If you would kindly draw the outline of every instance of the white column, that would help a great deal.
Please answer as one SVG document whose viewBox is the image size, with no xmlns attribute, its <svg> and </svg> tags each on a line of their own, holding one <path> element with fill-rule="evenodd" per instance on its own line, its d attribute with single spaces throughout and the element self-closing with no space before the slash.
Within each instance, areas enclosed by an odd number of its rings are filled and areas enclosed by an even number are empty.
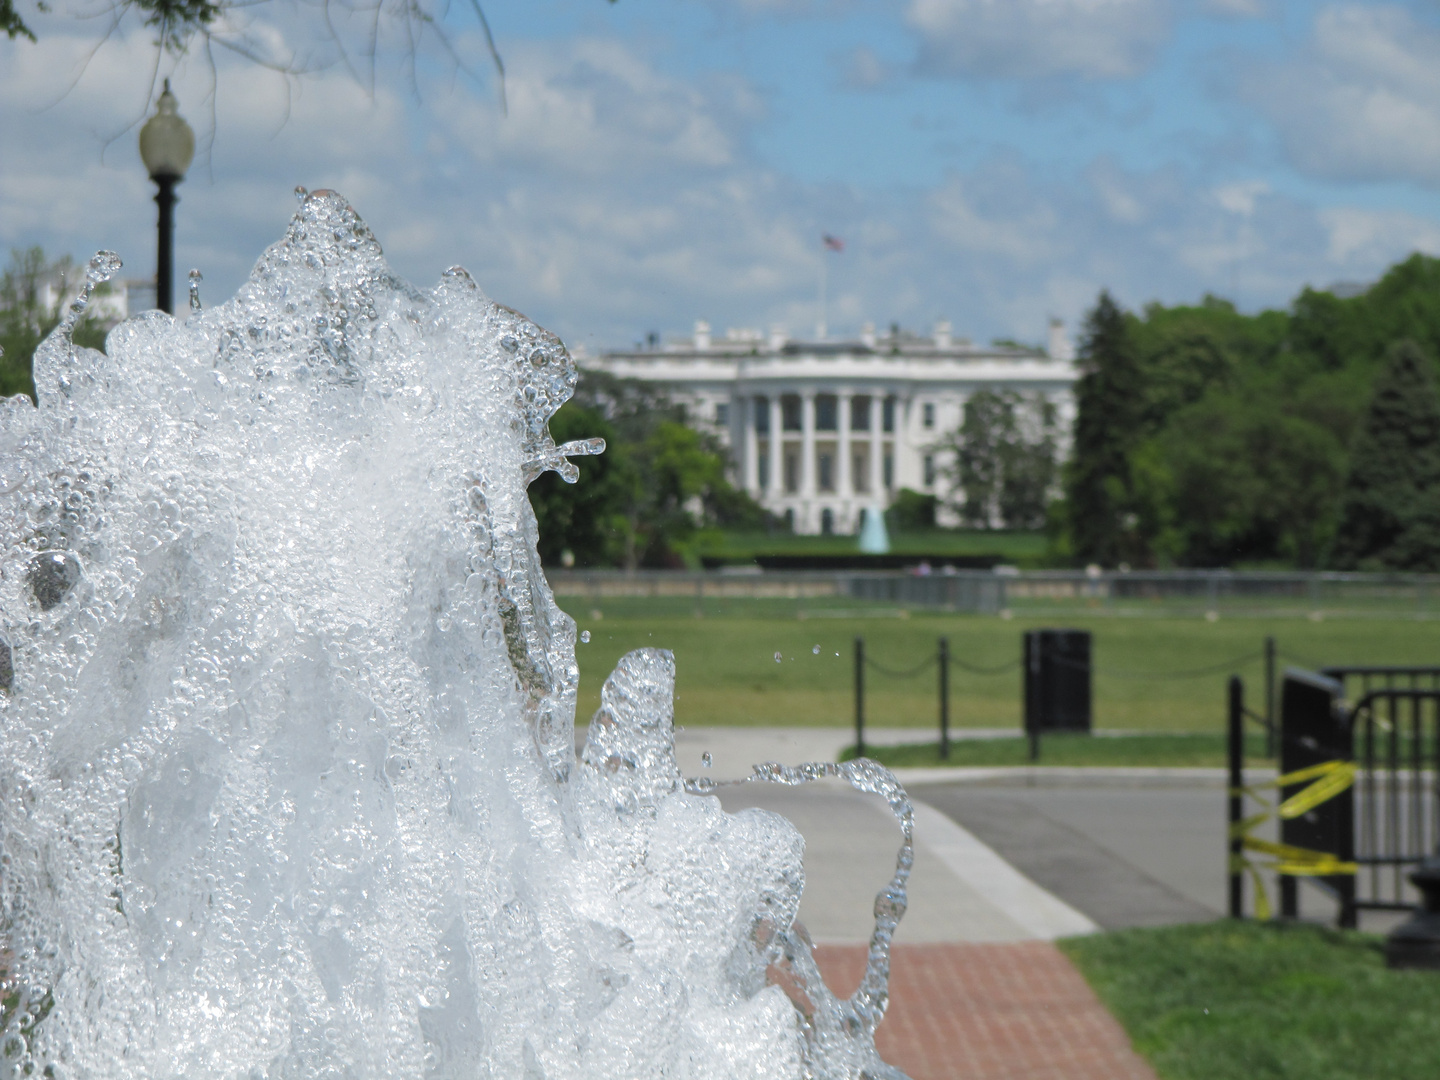
<svg viewBox="0 0 1440 1080">
<path fill-rule="evenodd" d="M 882 506 L 886 500 L 886 493 L 884 488 L 882 467 L 884 434 L 883 424 L 885 392 L 879 391 L 872 395 L 871 404 L 870 450 L 869 463 L 871 480 L 870 485 L 871 496 Z"/>
<path fill-rule="evenodd" d="M 741 424 L 744 465 L 744 488 L 754 499 L 760 496 L 758 464 L 758 439 L 755 420 L 756 402 L 754 395 L 746 395 L 738 399 L 742 409 L 740 420 Z"/>
<path fill-rule="evenodd" d="M 814 498 L 817 492 L 816 460 L 815 401 L 814 391 L 805 391 L 802 396 L 802 460 L 801 495 L 805 498 Z"/>
<path fill-rule="evenodd" d="M 837 398 L 838 414 L 838 432 L 836 489 L 840 498 L 847 500 L 854 495 L 852 480 L 850 425 L 850 414 L 852 399 L 852 392 L 846 391 L 839 394 Z"/>
<path fill-rule="evenodd" d="M 783 444 L 782 413 L 780 395 L 776 393 L 769 396 L 768 403 L 770 418 L 769 492 L 772 499 L 777 499 L 785 494 L 783 487 Z"/>
</svg>

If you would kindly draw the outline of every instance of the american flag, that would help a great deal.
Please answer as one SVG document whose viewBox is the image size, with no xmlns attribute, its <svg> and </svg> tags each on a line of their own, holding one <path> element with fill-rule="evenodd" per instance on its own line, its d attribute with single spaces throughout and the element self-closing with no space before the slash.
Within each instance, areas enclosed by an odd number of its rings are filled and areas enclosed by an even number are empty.
<svg viewBox="0 0 1440 1080">
<path fill-rule="evenodd" d="M 822 241 L 825 248 L 832 251 L 839 252 L 843 252 L 844 248 L 844 241 L 840 238 L 834 236 L 827 233 L 822 236 Z"/>
</svg>

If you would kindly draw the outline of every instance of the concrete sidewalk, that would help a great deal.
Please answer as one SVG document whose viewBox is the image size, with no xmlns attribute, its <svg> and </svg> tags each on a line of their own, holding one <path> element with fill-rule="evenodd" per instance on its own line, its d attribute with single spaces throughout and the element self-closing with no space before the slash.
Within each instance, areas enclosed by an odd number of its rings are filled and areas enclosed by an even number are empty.
<svg viewBox="0 0 1440 1080">
<path fill-rule="evenodd" d="M 1219 914 L 1224 888 L 1224 778 L 1219 770 L 926 770 L 899 770 L 915 805 L 915 855 L 908 910 L 896 933 L 889 1012 L 876 1037 L 883 1056 L 916 1080 L 1154 1080 L 1154 1072 L 1134 1053 L 1125 1034 L 1051 940 L 1104 928 L 1210 919 Z M 864 968 L 874 897 L 892 875 L 900 839 L 898 826 L 884 804 L 835 780 L 795 788 L 751 782 L 719 790 L 727 811 L 757 808 L 782 813 L 804 834 L 806 883 L 799 916 L 817 943 L 817 960 L 836 993 L 851 993 Z M 741 780 L 760 762 L 833 761 L 854 739 L 849 729 L 783 728 L 707 728 L 677 731 L 677 754 L 685 775 Z M 933 729 L 878 729 L 866 733 L 873 744 L 933 741 Z M 965 738 L 1012 733 L 966 731 Z"/>
</svg>

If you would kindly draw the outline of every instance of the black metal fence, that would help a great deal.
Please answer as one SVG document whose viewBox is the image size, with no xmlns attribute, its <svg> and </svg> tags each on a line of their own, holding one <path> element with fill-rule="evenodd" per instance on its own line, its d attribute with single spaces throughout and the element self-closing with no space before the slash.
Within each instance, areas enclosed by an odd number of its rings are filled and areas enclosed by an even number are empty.
<svg viewBox="0 0 1440 1080">
<path fill-rule="evenodd" d="M 1296 918 L 1300 913 L 1299 879 L 1307 878 L 1337 900 L 1339 926 L 1354 927 L 1363 910 L 1410 910 L 1419 899 L 1406 874 L 1440 846 L 1440 667 L 1332 667 L 1317 672 L 1288 669 L 1283 680 L 1277 740 L 1280 753 L 1280 776 L 1266 785 L 1247 784 L 1243 770 L 1244 729 L 1248 722 L 1263 723 L 1263 717 L 1246 706 L 1242 680 L 1232 676 L 1229 687 L 1229 907 L 1232 917 L 1244 915 L 1244 875 L 1253 878 L 1256 915 L 1269 914 L 1261 869 L 1276 871 L 1281 917 Z M 1279 843 L 1258 837 L 1255 830 L 1274 818 L 1279 820 Z"/>
<path fill-rule="evenodd" d="M 1214 618 L 1240 616 L 1440 618 L 1440 575 L 1191 570 L 1088 573 L 1082 570 L 978 571 L 941 566 L 903 570 L 765 570 L 752 566 L 708 571 L 638 570 L 587 570 L 547 567 L 547 577 L 556 596 L 572 604 L 585 603 L 595 609 L 624 609 L 627 601 L 643 601 L 646 612 L 661 607 L 703 615 L 770 613 L 809 617 L 887 609 L 927 609 L 974 613 L 1059 616 L 1067 613 L 1201 615 Z"/>
</svg>

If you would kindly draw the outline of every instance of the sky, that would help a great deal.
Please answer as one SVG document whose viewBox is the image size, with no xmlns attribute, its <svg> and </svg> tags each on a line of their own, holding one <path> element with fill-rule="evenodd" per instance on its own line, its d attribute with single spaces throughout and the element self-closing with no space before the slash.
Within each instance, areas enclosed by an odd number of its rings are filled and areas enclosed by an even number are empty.
<svg viewBox="0 0 1440 1080">
<path fill-rule="evenodd" d="M 30 18 L 39 42 L 0 41 L 0 245 L 85 257 L 101 247 L 119 251 L 133 277 L 153 274 L 155 208 L 135 140 L 159 75 L 168 77 L 201 142 L 177 207 L 177 278 L 198 267 L 208 304 L 229 297 L 294 211 L 294 187 L 331 187 L 350 198 L 403 276 L 430 287 L 450 265 L 463 264 L 488 293 L 591 351 L 689 334 L 695 322 L 814 335 L 823 262 L 831 336 L 854 335 L 865 321 L 926 331 L 943 317 L 960 337 L 1043 342 L 1050 317 L 1077 327 L 1103 287 L 1125 305 L 1189 303 L 1213 292 L 1248 310 L 1287 305 L 1303 287 L 1368 282 L 1414 250 L 1440 255 L 1440 2 L 1328 3 L 1323 0 L 617 0 L 484 0 L 506 69 L 504 106 L 471 8 L 456 3 L 412 51 L 402 23 L 383 13 L 373 66 L 366 52 L 367 0 L 331 5 L 338 46 L 313 0 L 271 0 L 239 9 L 209 54 L 157 55 L 150 32 L 132 21 L 105 37 L 104 0 L 56 0 L 54 13 Z M 228 43 L 306 71 L 290 76 L 242 59 Z M 822 235 L 841 237 L 845 251 L 825 254 Z"/>
</svg>

